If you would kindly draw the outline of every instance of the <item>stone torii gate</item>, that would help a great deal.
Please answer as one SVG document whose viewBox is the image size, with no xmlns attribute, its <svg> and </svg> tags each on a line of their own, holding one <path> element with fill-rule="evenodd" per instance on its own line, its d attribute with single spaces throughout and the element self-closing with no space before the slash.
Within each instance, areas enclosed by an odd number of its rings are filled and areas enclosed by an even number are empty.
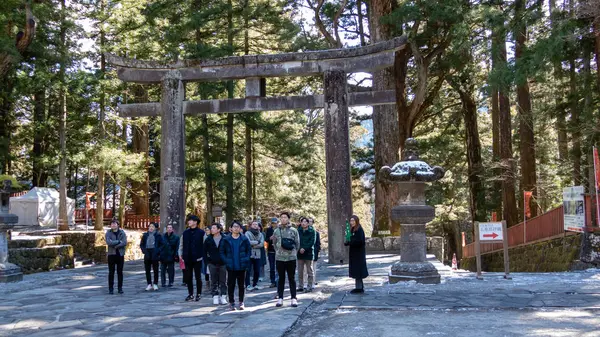
<svg viewBox="0 0 600 337">
<path fill-rule="evenodd" d="M 160 212 L 161 226 L 172 224 L 181 231 L 185 225 L 185 200 L 184 193 L 185 171 L 184 139 L 185 115 L 232 113 L 325 108 L 325 134 L 328 234 L 329 241 L 328 250 L 330 263 L 347 263 L 347 251 L 343 244 L 345 223 L 352 213 L 348 107 L 353 106 L 368 106 L 396 103 L 395 90 L 348 93 L 346 73 L 369 72 L 393 66 L 396 51 L 406 47 L 406 37 L 399 37 L 388 41 L 356 48 L 264 55 L 236 56 L 210 60 L 186 60 L 173 63 L 164 63 L 123 58 L 106 53 L 107 62 L 117 67 L 118 76 L 122 81 L 143 84 L 162 84 L 161 102 L 119 105 L 119 110 L 122 117 L 161 116 L 161 181 Z M 278 97 L 263 97 L 261 90 L 262 79 L 269 77 L 310 76 L 323 75 L 324 95 Z M 246 79 L 246 98 L 192 101 L 184 100 L 184 83 L 190 82 L 239 80 Z"/>
</svg>

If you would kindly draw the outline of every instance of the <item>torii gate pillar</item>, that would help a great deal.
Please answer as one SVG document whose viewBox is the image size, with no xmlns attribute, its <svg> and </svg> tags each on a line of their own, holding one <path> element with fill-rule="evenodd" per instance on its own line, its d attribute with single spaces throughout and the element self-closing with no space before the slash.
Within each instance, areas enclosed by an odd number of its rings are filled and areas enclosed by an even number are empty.
<svg viewBox="0 0 600 337">
<path fill-rule="evenodd" d="M 352 214 L 352 203 L 349 136 L 349 117 L 346 72 L 342 71 L 325 71 L 324 76 L 325 133 L 326 173 L 327 194 L 328 242 L 329 263 L 343 264 L 348 262 L 348 248 L 344 246 L 345 234 L 345 224 Z"/>
<path fill-rule="evenodd" d="M 183 104 L 185 93 L 179 70 L 172 70 L 167 72 L 162 81 L 162 89 L 161 108 L 162 112 L 161 125 L 161 164 L 160 203 L 160 211 L 161 231 L 166 230 L 166 225 L 171 224 L 179 234 L 185 229 L 185 197 L 184 193 L 185 175 L 185 123 L 183 111 Z"/>
</svg>

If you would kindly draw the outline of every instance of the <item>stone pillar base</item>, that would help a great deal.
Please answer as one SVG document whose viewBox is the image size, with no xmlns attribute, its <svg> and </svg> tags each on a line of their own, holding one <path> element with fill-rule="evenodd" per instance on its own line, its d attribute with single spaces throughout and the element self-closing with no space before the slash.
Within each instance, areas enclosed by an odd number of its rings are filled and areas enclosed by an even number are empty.
<svg viewBox="0 0 600 337">
<path fill-rule="evenodd" d="M 391 271 L 388 276 L 389 278 L 389 283 L 392 284 L 400 282 L 415 281 L 418 283 L 427 284 L 439 284 L 441 279 L 437 269 L 429 262 L 397 262 L 391 267 Z"/>
<path fill-rule="evenodd" d="M 14 264 L 10 263 L 0 263 L 0 283 L 15 282 L 22 281 L 23 277 L 21 270 L 21 268 Z"/>
</svg>

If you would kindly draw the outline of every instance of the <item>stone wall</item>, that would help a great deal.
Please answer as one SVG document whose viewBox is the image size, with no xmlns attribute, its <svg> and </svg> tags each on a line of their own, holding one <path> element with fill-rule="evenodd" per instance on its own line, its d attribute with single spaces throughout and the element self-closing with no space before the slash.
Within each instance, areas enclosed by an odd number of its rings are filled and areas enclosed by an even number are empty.
<svg viewBox="0 0 600 337">
<path fill-rule="evenodd" d="M 39 272 L 62 269 L 74 268 L 74 251 L 72 246 L 68 245 L 52 245 L 39 248 L 16 248 L 10 249 L 9 258 L 9 262 L 13 263 L 21 267 L 24 274 L 29 274 Z"/>
<path fill-rule="evenodd" d="M 391 253 L 398 254 L 400 251 L 400 237 L 393 237 L 376 237 L 366 238 L 366 249 L 367 253 Z"/>
<path fill-rule="evenodd" d="M 511 272 L 551 272 L 568 271 L 577 268 L 578 261 L 580 257 L 581 239 L 581 235 L 573 235 L 545 241 L 534 244 L 509 248 L 509 263 Z M 482 255 L 482 270 L 492 272 L 503 272 L 504 270 L 502 250 Z M 472 271 L 476 271 L 476 261 L 475 257 L 469 257 L 461 260 L 460 268 Z"/>
<path fill-rule="evenodd" d="M 62 243 L 72 245 L 77 256 L 83 259 L 88 259 L 92 260 L 96 263 L 106 263 L 107 259 L 106 255 L 107 249 L 105 238 L 105 231 L 91 231 L 87 233 L 81 231 L 58 233 L 62 238 Z M 126 230 L 127 240 L 127 244 L 125 256 L 125 261 L 137 260 L 143 258 L 143 255 L 139 246 L 139 245 L 143 232 L 134 231 L 130 230 Z"/>
<path fill-rule="evenodd" d="M 434 236 L 430 237 L 427 237 L 427 254 L 431 254 L 435 255 L 437 259 L 443 263 L 445 262 L 446 246 L 447 248 L 445 238 L 438 236 Z"/>
<path fill-rule="evenodd" d="M 78 260 L 89 260 L 95 263 L 106 263 L 107 259 L 106 255 L 107 249 L 105 239 L 105 235 L 107 228 L 102 231 L 71 231 L 36 232 L 30 234 L 35 235 L 43 235 L 49 237 L 58 237 L 57 241 L 64 245 L 72 245 L 74 253 Z M 127 246 L 125 256 L 126 261 L 142 259 L 143 255 L 139 246 L 143 231 L 125 230 L 127 237 Z"/>
<path fill-rule="evenodd" d="M 143 259 L 143 254 L 140 248 L 140 243 L 142 236 L 144 232 L 143 231 L 125 230 L 127 238 L 127 243 L 125 255 L 125 261 L 129 261 Z M 105 232 L 102 231 L 100 240 L 104 249 L 103 253 L 105 257 L 107 249 L 105 239 Z"/>
<path fill-rule="evenodd" d="M 581 255 L 580 260 L 585 263 L 592 264 L 600 268 L 600 233 L 587 233 L 581 251 Z"/>
<path fill-rule="evenodd" d="M 367 253 L 388 253 L 399 254 L 400 250 L 400 237 L 373 237 L 369 238 L 366 238 L 366 247 Z M 437 260 L 443 261 L 445 243 L 444 238 L 440 237 L 427 237 L 427 254 L 433 254 L 439 259 Z"/>
</svg>

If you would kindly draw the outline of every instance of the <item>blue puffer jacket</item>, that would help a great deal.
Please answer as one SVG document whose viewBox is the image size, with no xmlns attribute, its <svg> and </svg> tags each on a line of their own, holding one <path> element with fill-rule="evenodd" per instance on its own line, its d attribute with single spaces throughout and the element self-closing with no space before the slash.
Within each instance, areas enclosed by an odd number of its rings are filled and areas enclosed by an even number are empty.
<svg viewBox="0 0 600 337">
<path fill-rule="evenodd" d="M 233 239 L 232 235 L 225 236 L 221 241 L 219 248 L 221 258 L 224 262 L 228 270 L 247 270 L 250 266 L 251 246 L 250 242 L 246 236 L 241 233 L 239 239 Z M 233 240 L 241 240 L 240 244 L 239 255 L 236 256 L 233 251 Z M 239 268 L 234 267 L 238 264 Z"/>
<path fill-rule="evenodd" d="M 155 243 L 154 248 L 151 252 L 146 249 L 146 244 L 148 237 L 152 233 L 145 232 L 142 237 L 140 244 L 141 249 L 144 254 L 144 260 L 149 260 L 156 261 L 160 260 L 160 255 L 163 248 L 163 244 L 164 244 L 162 236 L 156 231 L 151 235 L 154 235 Z"/>
</svg>

